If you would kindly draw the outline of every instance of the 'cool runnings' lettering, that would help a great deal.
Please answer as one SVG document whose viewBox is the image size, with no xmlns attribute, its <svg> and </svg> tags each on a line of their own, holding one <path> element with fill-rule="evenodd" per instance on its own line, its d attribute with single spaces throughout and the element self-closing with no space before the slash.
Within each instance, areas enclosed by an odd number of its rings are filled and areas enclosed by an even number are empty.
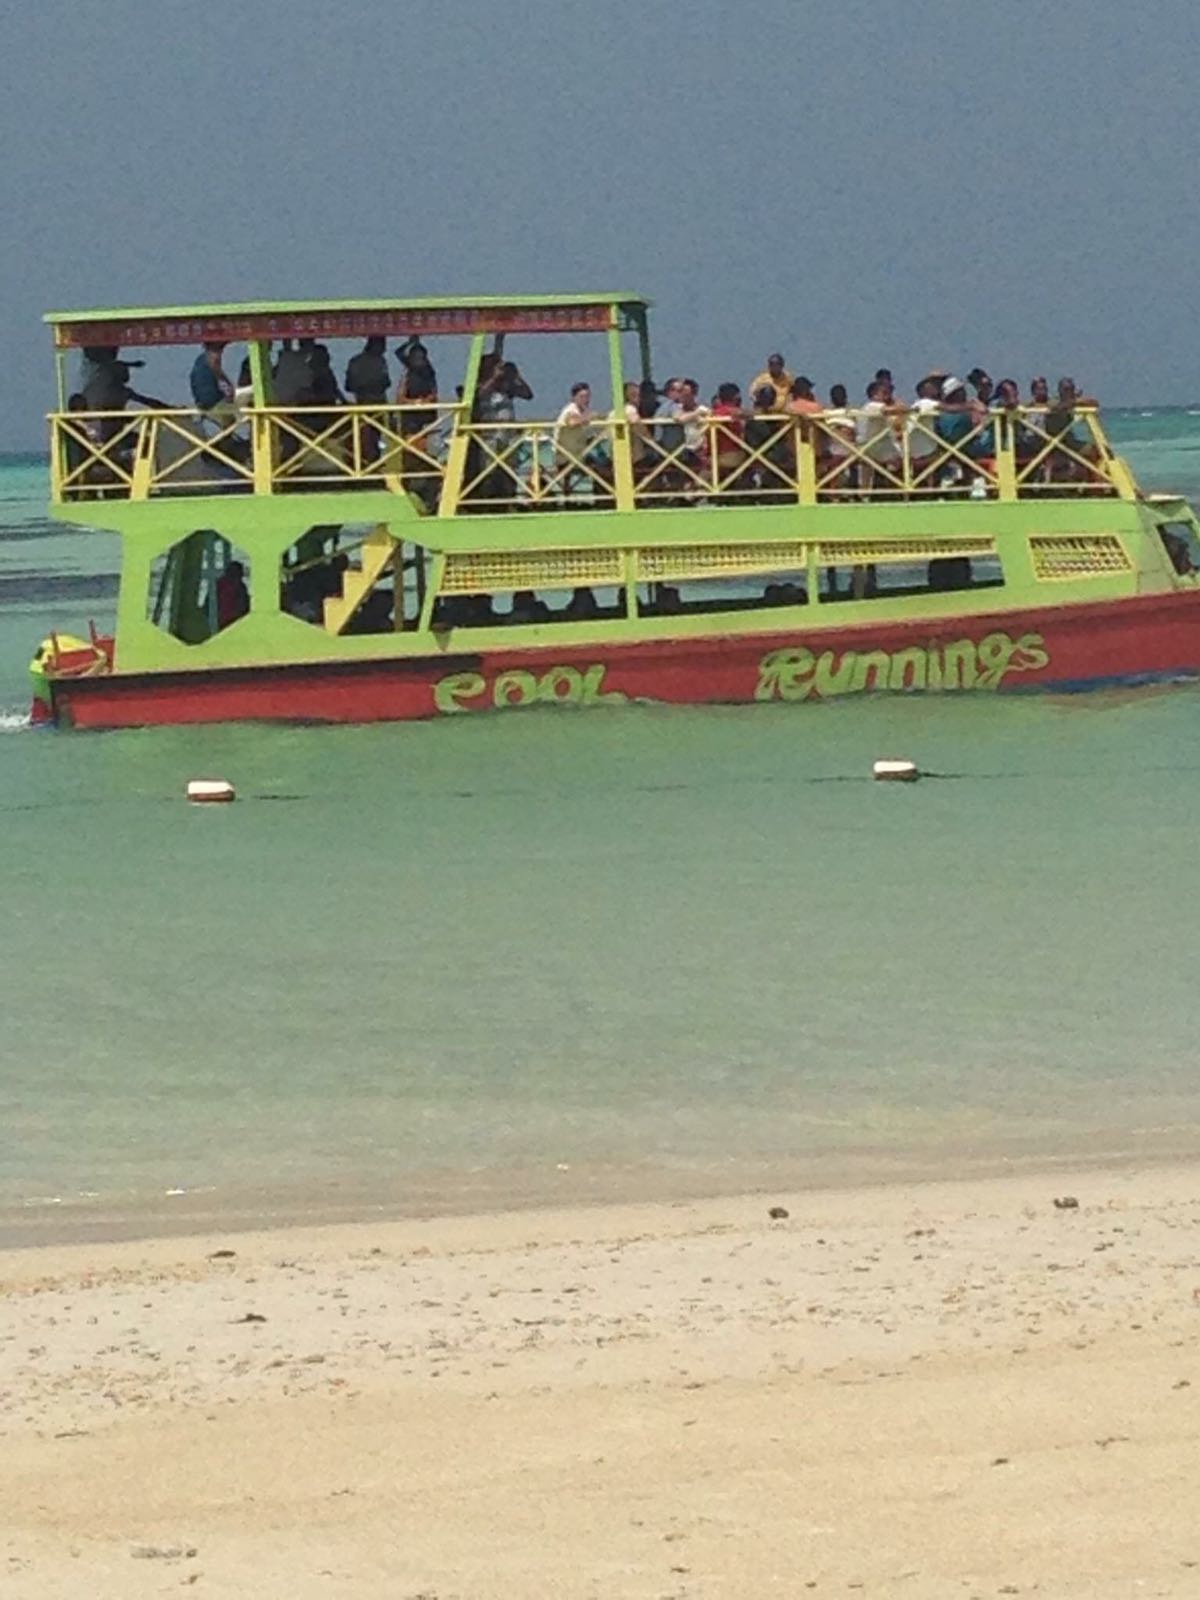
<svg viewBox="0 0 1200 1600">
<path fill-rule="evenodd" d="M 755 699 L 798 701 L 808 698 L 823 698 L 871 690 L 996 690 L 1007 673 L 1038 671 L 1048 665 L 1050 659 L 1042 634 L 1026 633 L 1015 640 L 1004 632 L 993 632 L 977 642 L 967 638 L 942 645 L 914 646 L 892 651 L 815 651 L 801 646 L 772 651 L 761 659 Z"/>
<path fill-rule="evenodd" d="M 583 669 L 560 665 L 538 674 L 522 669 L 511 669 L 500 673 L 490 681 L 481 673 L 472 671 L 453 674 L 440 679 L 433 687 L 435 708 L 440 712 L 452 713 L 481 708 L 475 702 L 489 702 L 497 708 L 535 704 L 588 705 L 625 702 L 626 696 L 618 691 L 605 691 L 603 685 L 606 669 L 603 664 L 593 664 Z"/>
</svg>

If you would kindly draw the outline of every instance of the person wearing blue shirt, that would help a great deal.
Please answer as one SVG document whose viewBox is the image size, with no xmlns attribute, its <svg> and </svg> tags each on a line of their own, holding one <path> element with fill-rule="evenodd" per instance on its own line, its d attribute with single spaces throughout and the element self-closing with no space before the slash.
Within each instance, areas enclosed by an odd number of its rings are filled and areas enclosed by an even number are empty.
<svg viewBox="0 0 1200 1600">
<path fill-rule="evenodd" d="M 201 353 L 197 357 L 190 372 L 190 385 L 194 403 L 199 410 L 212 411 L 223 403 L 232 403 L 235 390 L 223 370 L 221 360 L 224 344 L 220 342 L 206 342 Z"/>
</svg>

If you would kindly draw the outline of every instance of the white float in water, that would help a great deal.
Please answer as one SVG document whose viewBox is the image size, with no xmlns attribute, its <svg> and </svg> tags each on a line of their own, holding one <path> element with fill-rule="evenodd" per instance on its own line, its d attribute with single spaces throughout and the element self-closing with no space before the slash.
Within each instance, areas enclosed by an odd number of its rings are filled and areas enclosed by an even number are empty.
<svg viewBox="0 0 1200 1600">
<path fill-rule="evenodd" d="M 193 780 L 188 783 L 186 793 L 188 800 L 194 802 L 231 802 L 236 798 L 234 786 L 225 780 Z"/>
<path fill-rule="evenodd" d="M 906 760 L 884 759 L 875 761 L 873 765 L 873 776 L 875 780 L 910 782 L 916 781 L 921 775 L 915 763 Z"/>
</svg>

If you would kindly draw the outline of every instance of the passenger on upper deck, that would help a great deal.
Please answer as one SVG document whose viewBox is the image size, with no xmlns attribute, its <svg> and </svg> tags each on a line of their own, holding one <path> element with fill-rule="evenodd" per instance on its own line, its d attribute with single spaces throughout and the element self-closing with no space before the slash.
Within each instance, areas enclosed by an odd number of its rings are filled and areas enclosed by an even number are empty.
<svg viewBox="0 0 1200 1600">
<path fill-rule="evenodd" d="M 1049 408 L 1049 395 L 1048 380 L 1043 376 L 1035 376 L 1030 382 L 1030 403 L 1025 412 L 1026 423 L 1031 427 L 1044 430 L 1046 418 Z"/>
<path fill-rule="evenodd" d="M 716 455 L 716 482 L 721 489 L 743 487 L 741 469 L 745 459 L 744 440 L 745 428 L 743 403 L 740 389 L 736 383 L 726 382 L 719 385 L 712 406 L 712 417 L 717 425 L 713 429 L 713 445 Z M 773 387 L 769 382 L 759 387 Z"/>
<path fill-rule="evenodd" d="M 197 409 L 206 412 L 212 412 L 223 406 L 232 406 L 234 395 L 234 386 L 223 370 L 222 355 L 225 348 L 225 341 L 206 341 L 191 367 L 190 384 L 192 396 Z"/>
<path fill-rule="evenodd" d="M 793 382 L 793 376 L 786 368 L 783 355 L 777 351 L 768 357 L 766 368 L 753 379 L 750 386 L 750 391 L 753 396 L 763 385 L 771 387 L 775 394 L 775 410 L 785 411 Z"/>
<path fill-rule="evenodd" d="M 437 376 L 425 346 L 415 335 L 402 344 L 395 352 L 404 370 L 396 392 L 396 404 L 407 407 L 415 402 L 430 401 L 435 408 L 438 397 Z M 436 423 L 436 409 L 423 409 L 416 411 L 402 411 L 400 419 L 400 432 L 406 435 L 421 433 Z"/>
<path fill-rule="evenodd" d="M 82 352 L 79 391 L 86 402 L 84 410 L 99 411 L 123 408 L 122 394 L 126 387 L 131 369 L 143 367 L 143 361 L 119 361 L 119 346 L 84 346 Z"/>
<path fill-rule="evenodd" d="M 557 417 L 554 443 L 557 464 L 567 484 L 575 472 L 586 466 L 596 424 L 602 420 L 591 408 L 591 389 L 588 383 L 581 381 L 572 385 L 569 400 Z"/>
<path fill-rule="evenodd" d="M 1064 376 L 1057 384 L 1057 399 L 1046 416 L 1045 433 L 1064 447 L 1051 455 L 1051 471 L 1055 478 L 1068 479 L 1088 476 L 1086 463 L 1095 463 L 1099 457 L 1097 447 L 1089 438 L 1081 436 L 1075 429 L 1076 408 L 1080 406 L 1094 407 L 1096 403 L 1091 397 L 1081 396 L 1073 379 Z"/>
<path fill-rule="evenodd" d="M 966 385 L 952 375 L 944 380 L 941 389 L 941 408 L 934 424 L 935 431 L 940 439 L 953 446 L 962 446 L 971 454 L 970 447 L 964 443 L 976 426 L 974 413 L 967 394 Z"/>
<path fill-rule="evenodd" d="M 910 408 L 907 426 L 909 457 L 915 472 L 923 471 L 938 452 L 938 445 L 934 420 L 939 410 L 938 395 L 946 374 L 931 371 L 916 386 L 917 402 Z"/>
<path fill-rule="evenodd" d="M 985 370 L 977 366 L 968 373 L 967 382 L 975 389 L 975 397 L 968 400 L 976 425 L 982 422 L 990 407 L 993 394 L 992 380 Z"/>
<path fill-rule="evenodd" d="M 811 416 L 820 415 L 824 409 L 816 398 L 811 380 L 804 376 L 799 376 L 792 383 L 786 408 L 790 413 L 801 416 Z M 759 391 L 755 391 L 756 398 Z"/>
<path fill-rule="evenodd" d="M 516 399 L 531 401 L 534 397 L 533 391 L 514 362 L 501 360 L 499 349 L 485 372 L 481 365 L 481 376 L 477 391 L 476 414 L 480 423 L 512 423 L 516 421 L 515 404 Z"/>
<path fill-rule="evenodd" d="M 358 405 L 380 405 L 386 402 L 391 378 L 386 357 L 386 343 L 383 336 L 374 335 L 367 338 L 361 351 L 351 358 L 346 368 L 344 388 Z"/>
<path fill-rule="evenodd" d="M 312 405 L 341 405 L 345 403 L 344 396 L 336 381 L 328 347 L 320 343 L 313 343 L 309 352 L 310 393 Z"/>
<path fill-rule="evenodd" d="M 867 387 L 867 399 L 861 410 L 858 439 L 864 458 L 888 473 L 896 472 L 900 464 L 900 453 L 896 435 L 892 425 L 892 406 L 889 398 L 890 379 L 877 377 Z"/>
<path fill-rule="evenodd" d="M 699 385 L 694 378 L 679 379 L 679 399 L 676 414 L 683 427 L 683 448 L 680 459 L 688 467 L 696 469 L 707 447 L 709 418 L 712 410 L 699 399 Z"/>
<path fill-rule="evenodd" d="M 311 387 L 311 373 L 307 347 L 296 348 L 292 340 L 284 338 L 273 372 L 274 403 L 280 407 L 305 405 L 309 402 Z"/>
<path fill-rule="evenodd" d="M 823 475 L 830 470 L 834 473 L 832 487 L 853 487 L 854 467 L 848 464 L 852 448 L 856 441 L 856 424 L 848 408 L 848 395 L 845 385 L 838 383 L 831 386 L 829 406 L 823 410 L 821 433 L 818 438 L 819 469 Z"/>
</svg>

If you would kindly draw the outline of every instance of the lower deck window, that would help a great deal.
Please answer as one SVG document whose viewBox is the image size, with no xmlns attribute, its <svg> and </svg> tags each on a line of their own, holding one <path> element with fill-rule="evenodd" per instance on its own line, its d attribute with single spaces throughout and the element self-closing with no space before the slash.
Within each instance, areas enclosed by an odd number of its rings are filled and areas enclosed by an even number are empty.
<svg viewBox="0 0 1200 1600">
<path fill-rule="evenodd" d="M 579 586 L 569 591 L 522 590 L 439 596 L 434 606 L 433 627 L 486 627 L 523 626 L 611 619 L 625 616 L 624 590 L 611 586 Z"/>
<path fill-rule="evenodd" d="M 958 555 L 897 561 L 863 562 L 824 566 L 821 571 L 820 598 L 822 602 L 887 598 L 1001 587 L 1004 582 L 1002 566 L 996 554 L 981 555 Z"/>
</svg>

